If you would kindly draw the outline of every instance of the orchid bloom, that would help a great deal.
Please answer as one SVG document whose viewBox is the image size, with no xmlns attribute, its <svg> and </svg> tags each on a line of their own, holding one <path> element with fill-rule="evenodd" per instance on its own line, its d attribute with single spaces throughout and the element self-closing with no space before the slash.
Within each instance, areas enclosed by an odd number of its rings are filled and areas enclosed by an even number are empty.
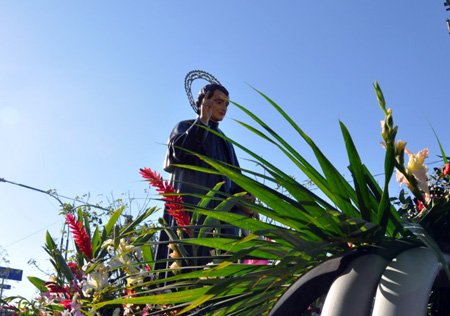
<svg viewBox="0 0 450 316">
<path fill-rule="evenodd" d="M 133 265 L 137 263 L 133 258 L 130 253 L 134 250 L 138 250 L 141 248 L 136 248 L 135 246 L 127 244 L 125 238 L 121 238 L 118 246 L 116 250 L 118 255 L 109 262 L 109 266 L 113 269 L 123 267 L 130 273 L 137 273 L 141 270 L 136 266 Z M 107 239 L 102 245 L 102 247 L 108 245 L 108 251 L 111 252 L 114 250 L 113 243 L 113 239 Z"/>
<path fill-rule="evenodd" d="M 109 277 L 107 268 L 102 264 L 98 264 L 94 269 L 94 270 L 89 272 L 86 276 L 87 276 L 86 280 L 82 280 L 82 287 L 83 295 L 87 297 L 91 296 L 93 291 L 97 292 L 103 290 L 108 284 L 108 277 Z M 85 266 L 86 270 L 88 268 Z"/>
<path fill-rule="evenodd" d="M 127 284 L 129 286 L 137 285 L 142 283 L 145 282 L 145 278 L 149 276 L 149 272 L 144 269 L 139 269 L 137 266 L 135 271 L 137 272 L 133 272 L 133 274 L 128 275 Z"/>
<path fill-rule="evenodd" d="M 80 311 L 81 307 L 81 304 L 77 302 L 78 298 L 78 294 L 75 294 L 72 300 L 67 300 L 59 302 L 64 306 L 65 310 L 64 312 L 68 315 L 73 316 L 83 316 L 84 314 Z M 62 313 L 61 316 L 66 314 Z"/>
<path fill-rule="evenodd" d="M 113 240 L 111 239 L 106 240 L 102 245 L 102 248 L 107 247 L 108 252 L 112 253 L 115 250 L 118 254 L 109 262 L 109 266 L 111 269 L 122 268 L 127 274 L 128 279 L 127 281 L 128 285 L 135 285 L 144 282 L 144 278 L 149 275 L 149 270 L 147 270 L 147 267 L 142 268 L 131 254 L 136 253 L 137 257 L 140 258 L 142 257 L 141 252 L 141 248 L 130 245 L 126 243 L 126 239 L 122 238 L 119 243 L 116 249 L 113 246 Z"/>
</svg>

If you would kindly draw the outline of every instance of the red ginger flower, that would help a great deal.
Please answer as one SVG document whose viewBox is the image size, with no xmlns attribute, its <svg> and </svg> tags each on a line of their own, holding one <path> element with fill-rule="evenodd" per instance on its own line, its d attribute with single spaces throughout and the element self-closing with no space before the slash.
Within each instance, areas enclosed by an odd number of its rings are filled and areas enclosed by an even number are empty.
<svg viewBox="0 0 450 316">
<path fill-rule="evenodd" d="M 92 245 L 90 241 L 89 236 L 86 231 L 81 222 L 78 221 L 73 214 L 68 214 L 66 217 L 66 223 L 68 223 L 72 233 L 74 236 L 74 240 L 80 251 L 90 260 L 93 258 L 92 249 Z"/>
<path fill-rule="evenodd" d="M 187 212 L 181 210 L 185 207 L 181 206 L 184 202 L 180 195 L 171 195 L 177 193 L 173 187 L 167 182 L 169 181 L 164 181 L 160 175 L 154 171 L 149 168 L 144 168 L 139 170 L 142 177 L 149 180 L 151 186 L 156 187 L 157 192 L 163 195 L 163 200 L 166 202 L 165 205 L 170 215 L 173 216 L 179 227 L 180 226 L 189 226 L 191 221 L 190 216 Z M 185 227 L 183 230 L 188 231 Z"/>
</svg>

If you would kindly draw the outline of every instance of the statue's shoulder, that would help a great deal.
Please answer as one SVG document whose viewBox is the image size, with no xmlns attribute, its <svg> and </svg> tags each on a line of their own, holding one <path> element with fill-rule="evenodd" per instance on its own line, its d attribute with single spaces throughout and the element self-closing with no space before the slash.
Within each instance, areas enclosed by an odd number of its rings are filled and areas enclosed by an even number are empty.
<svg viewBox="0 0 450 316">
<path fill-rule="evenodd" d="M 184 120 L 179 122 L 175 127 L 175 129 L 183 128 L 187 128 L 194 124 L 196 121 L 196 119 L 187 119 L 189 120 Z"/>
<path fill-rule="evenodd" d="M 189 120 L 184 120 L 179 122 L 178 124 L 187 124 L 191 125 L 197 120 L 195 119 L 187 119 Z"/>
<path fill-rule="evenodd" d="M 191 127 L 196 121 L 195 119 L 190 119 L 188 120 L 184 120 L 177 123 L 174 127 L 172 131 L 171 137 L 178 134 L 183 133 Z"/>
</svg>

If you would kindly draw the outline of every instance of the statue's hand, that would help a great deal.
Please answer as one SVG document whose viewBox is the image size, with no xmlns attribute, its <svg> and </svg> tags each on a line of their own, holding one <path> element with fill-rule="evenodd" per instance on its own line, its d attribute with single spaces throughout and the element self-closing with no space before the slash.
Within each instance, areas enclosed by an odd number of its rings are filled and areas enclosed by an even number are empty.
<svg viewBox="0 0 450 316">
<path fill-rule="evenodd" d="M 253 217 L 259 219 L 259 217 L 258 213 L 254 211 L 251 207 L 245 205 L 239 204 L 238 207 L 247 217 Z M 255 203 L 256 202 L 256 198 L 252 194 L 248 193 L 243 196 L 242 195 L 242 199 L 247 201 L 251 203 Z"/>
<path fill-rule="evenodd" d="M 204 97 L 202 101 L 202 104 L 200 110 L 200 118 L 203 123 L 207 125 L 209 124 L 209 121 L 212 115 L 212 111 L 213 103 L 211 99 L 209 99 L 209 92 L 207 92 Z"/>
</svg>

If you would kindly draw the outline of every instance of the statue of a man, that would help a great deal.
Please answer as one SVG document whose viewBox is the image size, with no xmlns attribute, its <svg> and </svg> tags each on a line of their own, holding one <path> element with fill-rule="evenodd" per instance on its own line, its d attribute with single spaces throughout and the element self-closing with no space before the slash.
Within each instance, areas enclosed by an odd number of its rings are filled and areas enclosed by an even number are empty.
<svg viewBox="0 0 450 316">
<path fill-rule="evenodd" d="M 213 169 L 208 164 L 184 149 L 239 167 L 238 161 L 232 144 L 226 140 L 202 127 L 206 126 L 223 135 L 222 131 L 218 128 L 219 122 L 223 120 L 227 113 L 229 102 L 228 103 L 229 94 L 225 87 L 215 83 L 206 85 L 199 93 L 196 103 L 198 115 L 196 119 L 181 121 L 174 128 L 169 138 L 167 153 L 164 166 L 164 170 L 171 173 L 170 182 L 178 193 L 205 195 L 219 182 L 224 182 L 220 190 L 228 195 L 244 191 L 225 176 L 197 171 L 175 166 L 180 164 L 191 165 Z M 195 196 L 183 195 L 183 199 L 186 205 L 196 206 L 201 198 Z M 157 251 L 157 260 L 167 258 L 167 247 L 160 245 Z M 164 218 L 171 227 L 175 225 L 173 218 L 165 211 Z M 197 253 L 197 256 L 209 256 L 208 248 L 200 247 L 199 251 L 204 253 Z M 160 241 L 168 240 L 168 236 L 161 230 Z M 221 202 L 213 200 L 207 207 L 213 208 Z M 199 260 L 199 264 L 207 264 L 208 260 Z M 199 226 L 203 221 L 205 216 L 200 216 Z"/>
</svg>

